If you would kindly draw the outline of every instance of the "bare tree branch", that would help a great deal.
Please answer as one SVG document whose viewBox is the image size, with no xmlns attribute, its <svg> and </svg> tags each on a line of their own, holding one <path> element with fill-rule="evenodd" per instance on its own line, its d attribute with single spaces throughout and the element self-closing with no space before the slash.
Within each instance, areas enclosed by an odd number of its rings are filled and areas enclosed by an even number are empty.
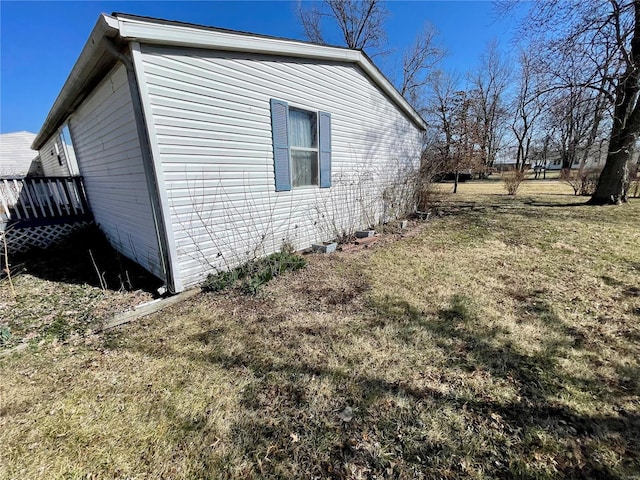
<svg viewBox="0 0 640 480">
<path fill-rule="evenodd" d="M 322 15 L 320 11 L 315 5 L 308 8 L 302 8 L 302 4 L 301 1 L 298 5 L 297 14 L 299 20 L 304 30 L 306 36 L 309 41 L 320 44 L 325 44 L 325 42 L 320 28 L 320 24 Z"/>
<path fill-rule="evenodd" d="M 436 40 L 437 32 L 432 25 L 427 24 L 417 36 L 413 44 L 407 52 L 403 55 L 402 72 L 402 83 L 399 90 L 402 95 L 416 108 L 420 108 L 419 104 L 423 95 L 422 89 L 429 83 L 429 78 L 434 68 L 445 56 L 445 51 L 436 44 Z"/>
<path fill-rule="evenodd" d="M 521 28 L 522 35 L 531 39 L 539 62 L 554 78 L 550 88 L 561 87 L 571 92 L 577 86 L 598 91 L 593 118 L 598 119 L 601 111 L 613 110 L 607 160 L 591 203 L 619 203 L 625 201 L 631 154 L 640 132 L 640 0 L 548 0 L 543 2 L 532 3 L 530 11 Z M 504 12 L 513 8 L 512 1 L 500 5 Z M 588 142 L 593 135 L 586 136 Z"/>
<path fill-rule="evenodd" d="M 371 57 L 382 54 L 387 41 L 384 25 L 388 12 L 382 1 L 378 0 L 324 0 L 318 5 L 304 4 L 300 2 L 298 10 L 298 17 L 308 39 L 313 42 L 326 44 L 326 37 L 323 33 L 322 20 L 327 18 L 341 31 L 342 43 L 349 48 L 361 50 L 369 49 Z"/>
<path fill-rule="evenodd" d="M 481 152 L 485 175 L 491 171 L 497 152 L 499 151 L 504 134 L 506 114 L 505 93 L 510 81 L 511 69 L 500 53 L 496 42 L 492 42 L 488 46 L 486 51 L 481 60 L 479 67 L 471 74 L 469 79 L 472 89 L 472 94 L 475 100 L 474 104 L 475 112 L 480 131 L 479 135 L 480 143 L 479 147 Z"/>
</svg>

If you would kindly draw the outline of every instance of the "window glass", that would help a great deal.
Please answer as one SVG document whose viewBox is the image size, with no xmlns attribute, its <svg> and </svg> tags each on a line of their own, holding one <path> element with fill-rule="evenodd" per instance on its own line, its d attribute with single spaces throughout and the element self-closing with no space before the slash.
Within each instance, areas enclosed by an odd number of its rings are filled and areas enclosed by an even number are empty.
<svg viewBox="0 0 640 480">
<path fill-rule="evenodd" d="M 290 126 L 290 143 L 292 147 L 313 148 L 317 148 L 317 120 L 316 113 L 290 108 L 289 112 Z"/>
<path fill-rule="evenodd" d="M 318 185 L 318 163 L 317 152 L 313 151 L 298 150 L 292 149 L 291 152 L 292 176 L 292 183 L 293 187 L 296 187 L 308 185 Z"/>
<path fill-rule="evenodd" d="M 318 146 L 318 133 L 317 114 L 314 112 L 302 110 L 294 108 L 289 108 L 289 137 L 291 156 L 291 179 L 293 187 L 315 185 L 319 185 Z"/>
<path fill-rule="evenodd" d="M 68 125 L 65 124 L 61 132 L 60 138 L 64 149 L 68 164 L 69 169 L 71 175 L 77 175 L 79 171 L 75 151 L 71 139 L 71 137 Z"/>
</svg>

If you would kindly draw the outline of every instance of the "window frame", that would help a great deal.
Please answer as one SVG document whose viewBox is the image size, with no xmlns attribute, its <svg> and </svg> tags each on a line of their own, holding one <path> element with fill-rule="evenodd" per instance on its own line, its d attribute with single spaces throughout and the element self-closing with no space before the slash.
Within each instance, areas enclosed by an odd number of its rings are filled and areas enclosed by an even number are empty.
<svg viewBox="0 0 640 480">
<path fill-rule="evenodd" d="M 289 104 L 288 113 L 287 111 L 288 119 L 287 119 L 289 126 L 288 130 L 289 156 L 289 170 L 291 189 L 320 188 L 320 134 L 319 111 L 300 107 L 296 105 Z M 293 110 L 314 115 L 315 119 L 315 139 L 316 147 L 314 148 L 294 146 L 292 142 L 292 133 L 293 131 L 291 117 L 291 111 Z M 294 184 L 294 167 L 293 152 L 295 151 L 308 152 L 315 152 L 316 176 L 316 183 L 297 185 Z"/>
<path fill-rule="evenodd" d="M 281 192 L 293 190 L 292 181 L 292 171 L 291 140 L 292 130 L 290 124 L 290 108 L 315 115 L 316 122 L 317 148 L 301 147 L 293 147 L 299 153 L 311 151 L 315 153 L 317 161 L 317 183 L 297 186 L 296 189 L 331 188 L 332 184 L 332 113 L 314 108 L 306 108 L 290 105 L 287 101 L 274 98 L 269 99 L 270 106 L 271 126 L 273 152 L 275 192 Z M 300 130 L 300 140 L 305 140 Z"/>
</svg>

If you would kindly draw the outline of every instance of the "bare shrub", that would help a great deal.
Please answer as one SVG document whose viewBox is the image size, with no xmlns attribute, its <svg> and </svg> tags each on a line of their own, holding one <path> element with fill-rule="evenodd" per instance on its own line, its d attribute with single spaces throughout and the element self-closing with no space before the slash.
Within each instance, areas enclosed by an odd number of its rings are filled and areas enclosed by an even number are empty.
<svg viewBox="0 0 640 480">
<path fill-rule="evenodd" d="M 581 168 L 578 170 L 562 169 L 560 176 L 561 181 L 571 186 L 574 192 L 574 195 L 589 196 L 594 195 L 601 170 L 597 169 L 591 169 Z"/>
<path fill-rule="evenodd" d="M 343 243 L 351 241 L 356 230 L 363 228 L 377 228 L 384 230 L 383 225 L 396 219 L 407 218 L 417 210 L 420 189 L 423 182 L 419 167 L 396 158 L 391 165 L 378 166 L 372 162 L 359 161 L 362 167 L 360 172 L 344 172 L 334 175 L 331 190 L 327 192 L 318 192 L 314 209 L 318 218 L 318 227 L 325 237 Z"/>
<path fill-rule="evenodd" d="M 326 240 L 331 239 L 343 243 L 349 242 L 352 238 L 356 229 L 362 227 L 373 227 L 377 222 L 379 207 L 379 201 L 373 193 L 377 187 L 373 172 L 369 168 L 360 172 L 342 172 L 333 176 L 331 189 L 317 192 L 315 203 L 313 207 L 318 219 L 318 228 Z"/>
<path fill-rule="evenodd" d="M 436 204 L 440 203 L 445 193 L 435 187 L 435 180 L 446 168 L 446 164 L 443 158 L 436 149 L 427 148 L 422 156 L 420 170 L 419 169 L 416 190 L 416 204 L 418 212 L 427 212 Z"/>
<path fill-rule="evenodd" d="M 439 189 L 431 182 L 425 182 L 420 184 L 417 194 L 417 212 L 427 212 L 437 205 L 441 203 L 445 194 L 444 192 Z"/>
<path fill-rule="evenodd" d="M 521 183 L 525 180 L 525 173 L 520 170 L 514 170 L 506 172 L 502 175 L 502 179 L 504 183 L 504 187 L 507 191 L 508 195 L 516 195 Z"/>
<path fill-rule="evenodd" d="M 418 193 L 422 183 L 422 178 L 420 169 L 408 164 L 398 164 L 397 168 L 389 177 L 386 182 L 387 186 L 383 193 L 383 200 L 385 208 L 383 223 L 394 219 L 405 218 L 415 212 L 417 208 Z"/>
</svg>

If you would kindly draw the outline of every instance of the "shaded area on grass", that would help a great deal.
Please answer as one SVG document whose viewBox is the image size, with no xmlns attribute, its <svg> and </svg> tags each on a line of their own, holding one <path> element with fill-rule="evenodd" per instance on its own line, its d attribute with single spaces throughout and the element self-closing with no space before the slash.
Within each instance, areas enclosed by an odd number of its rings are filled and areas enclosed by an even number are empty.
<svg viewBox="0 0 640 480">
<path fill-rule="evenodd" d="M 9 420 L 0 434 L 0 442 L 19 434 L 21 438 L 0 454 L 8 475 L 27 477 L 45 465 L 55 477 L 92 473 L 110 477 L 153 476 L 179 478 L 472 478 L 483 479 L 632 478 L 640 469 L 639 327 L 633 310 L 640 307 L 640 298 L 630 294 L 636 278 L 627 260 L 635 255 L 632 242 L 620 243 L 617 238 L 637 235 L 623 212 L 603 235 L 596 237 L 593 228 L 605 220 L 600 215 L 570 223 L 559 208 L 544 216 L 526 216 L 528 207 L 505 202 L 500 208 L 463 212 L 434 221 L 421 235 L 359 254 L 311 257 L 308 269 L 282 275 L 253 298 L 230 292 L 225 296 L 203 295 L 110 335 L 72 353 L 65 350 L 0 362 L 15 397 L 2 412 Z M 559 238 L 565 241 L 539 256 L 539 244 L 555 245 Z M 56 437 L 69 431 L 86 442 Z M 577 238 L 598 248 L 573 247 Z M 60 382 L 46 383 L 53 370 Z M 23 422 L 32 422 L 25 440 Z M 24 387 L 23 377 L 35 383 Z M 84 458 L 76 458 L 79 444 Z"/>
<path fill-rule="evenodd" d="M 483 321 L 481 306 L 471 297 L 458 293 L 434 316 L 400 298 L 386 297 L 370 303 L 364 317 L 348 326 L 317 325 L 313 328 L 288 324 L 286 319 L 270 316 L 209 329 L 190 338 L 196 345 L 187 355 L 190 362 L 203 362 L 253 379 L 241 394 L 242 418 L 229 427 L 233 444 L 248 465 L 242 475 L 262 477 L 312 475 L 334 478 L 356 478 L 360 475 L 387 475 L 393 478 L 431 478 L 434 474 L 452 478 L 476 473 L 490 465 L 488 478 L 585 478 L 620 479 L 640 465 L 640 414 L 620 408 L 616 414 L 587 414 L 561 402 L 564 393 L 574 391 L 595 395 L 595 401 L 615 406 L 621 392 L 628 392 L 629 385 L 603 385 L 601 380 L 570 376 L 557 363 L 577 349 L 584 349 L 585 334 L 561 320 L 539 290 L 516 298 L 524 321 L 540 323 L 551 337 L 532 355 L 510 341 L 508 328 Z M 446 371 L 456 376 L 445 391 L 415 379 L 393 378 L 393 372 L 362 369 L 359 352 L 348 351 L 337 368 L 305 358 L 304 351 L 313 343 L 326 342 L 341 353 L 348 338 L 374 340 L 379 332 L 390 328 L 402 343 L 411 342 L 420 330 L 428 333 L 440 350 L 447 353 L 446 361 L 438 366 L 441 372 L 440 384 L 447 385 Z M 508 400 L 488 392 L 475 391 L 460 382 L 460 374 L 503 380 L 516 393 Z M 128 346 L 147 355 L 183 357 L 184 353 L 132 345 Z M 341 291 L 345 286 L 318 289 L 330 298 L 342 295 L 348 304 L 354 297 Z M 435 415 L 444 435 L 432 437 L 427 427 Z M 638 367 L 627 367 L 620 376 L 638 378 Z M 353 420 L 341 421 L 340 412 L 347 407 L 354 411 Z M 623 461 L 619 464 L 604 454 L 612 446 Z M 319 383 L 327 395 L 318 409 L 316 393 Z M 242 347 L 228 349 L 230 331 Z M 256 307 L 255 303 L 238 312 L 241 317 Z M 357 295 L 368 289 L 360 284 Z M 198 343 L 207 347 L 204 353 Z"/>
<path fill-rule="evenodd" d="M 36 342 L 51 340 L 62 342 L 77 334 L 81 335 L 117 313 L 154 298 L 154 292 L 163 283 L 134 262 L 121 255 L 111 247 L 104 236 L 96 226 L 91 226 L 70 235 L 59 244 L 43 250 L 35 250 L 10 258 L 12 269 L 18 271 L 13 276 L 17 297 L 13 296 L 6 282 L 0 282 L 0 325 L 7 334 L 0 341 L 0 348 L 8 348 L 23 342 Z"/>
<path fill-rule="evenodd" d="M 161 281 L 153 276 L 136 263 L 118 253 L 108 242 L 104 235 L 97 227 L 93 225 L 79 231 L 74 232 L 58 244 L 46 249 L 35 249 L 25 254 L 16 255 L 11 261 L 15 265 L 22 265 L 23 272 L 44 280 L 74 284 L 82 284 L 100 288 L 103 284 L 107 289 L 117 291 L 142 290 L 153 291 L 162 285 Z"/>
</svg>

